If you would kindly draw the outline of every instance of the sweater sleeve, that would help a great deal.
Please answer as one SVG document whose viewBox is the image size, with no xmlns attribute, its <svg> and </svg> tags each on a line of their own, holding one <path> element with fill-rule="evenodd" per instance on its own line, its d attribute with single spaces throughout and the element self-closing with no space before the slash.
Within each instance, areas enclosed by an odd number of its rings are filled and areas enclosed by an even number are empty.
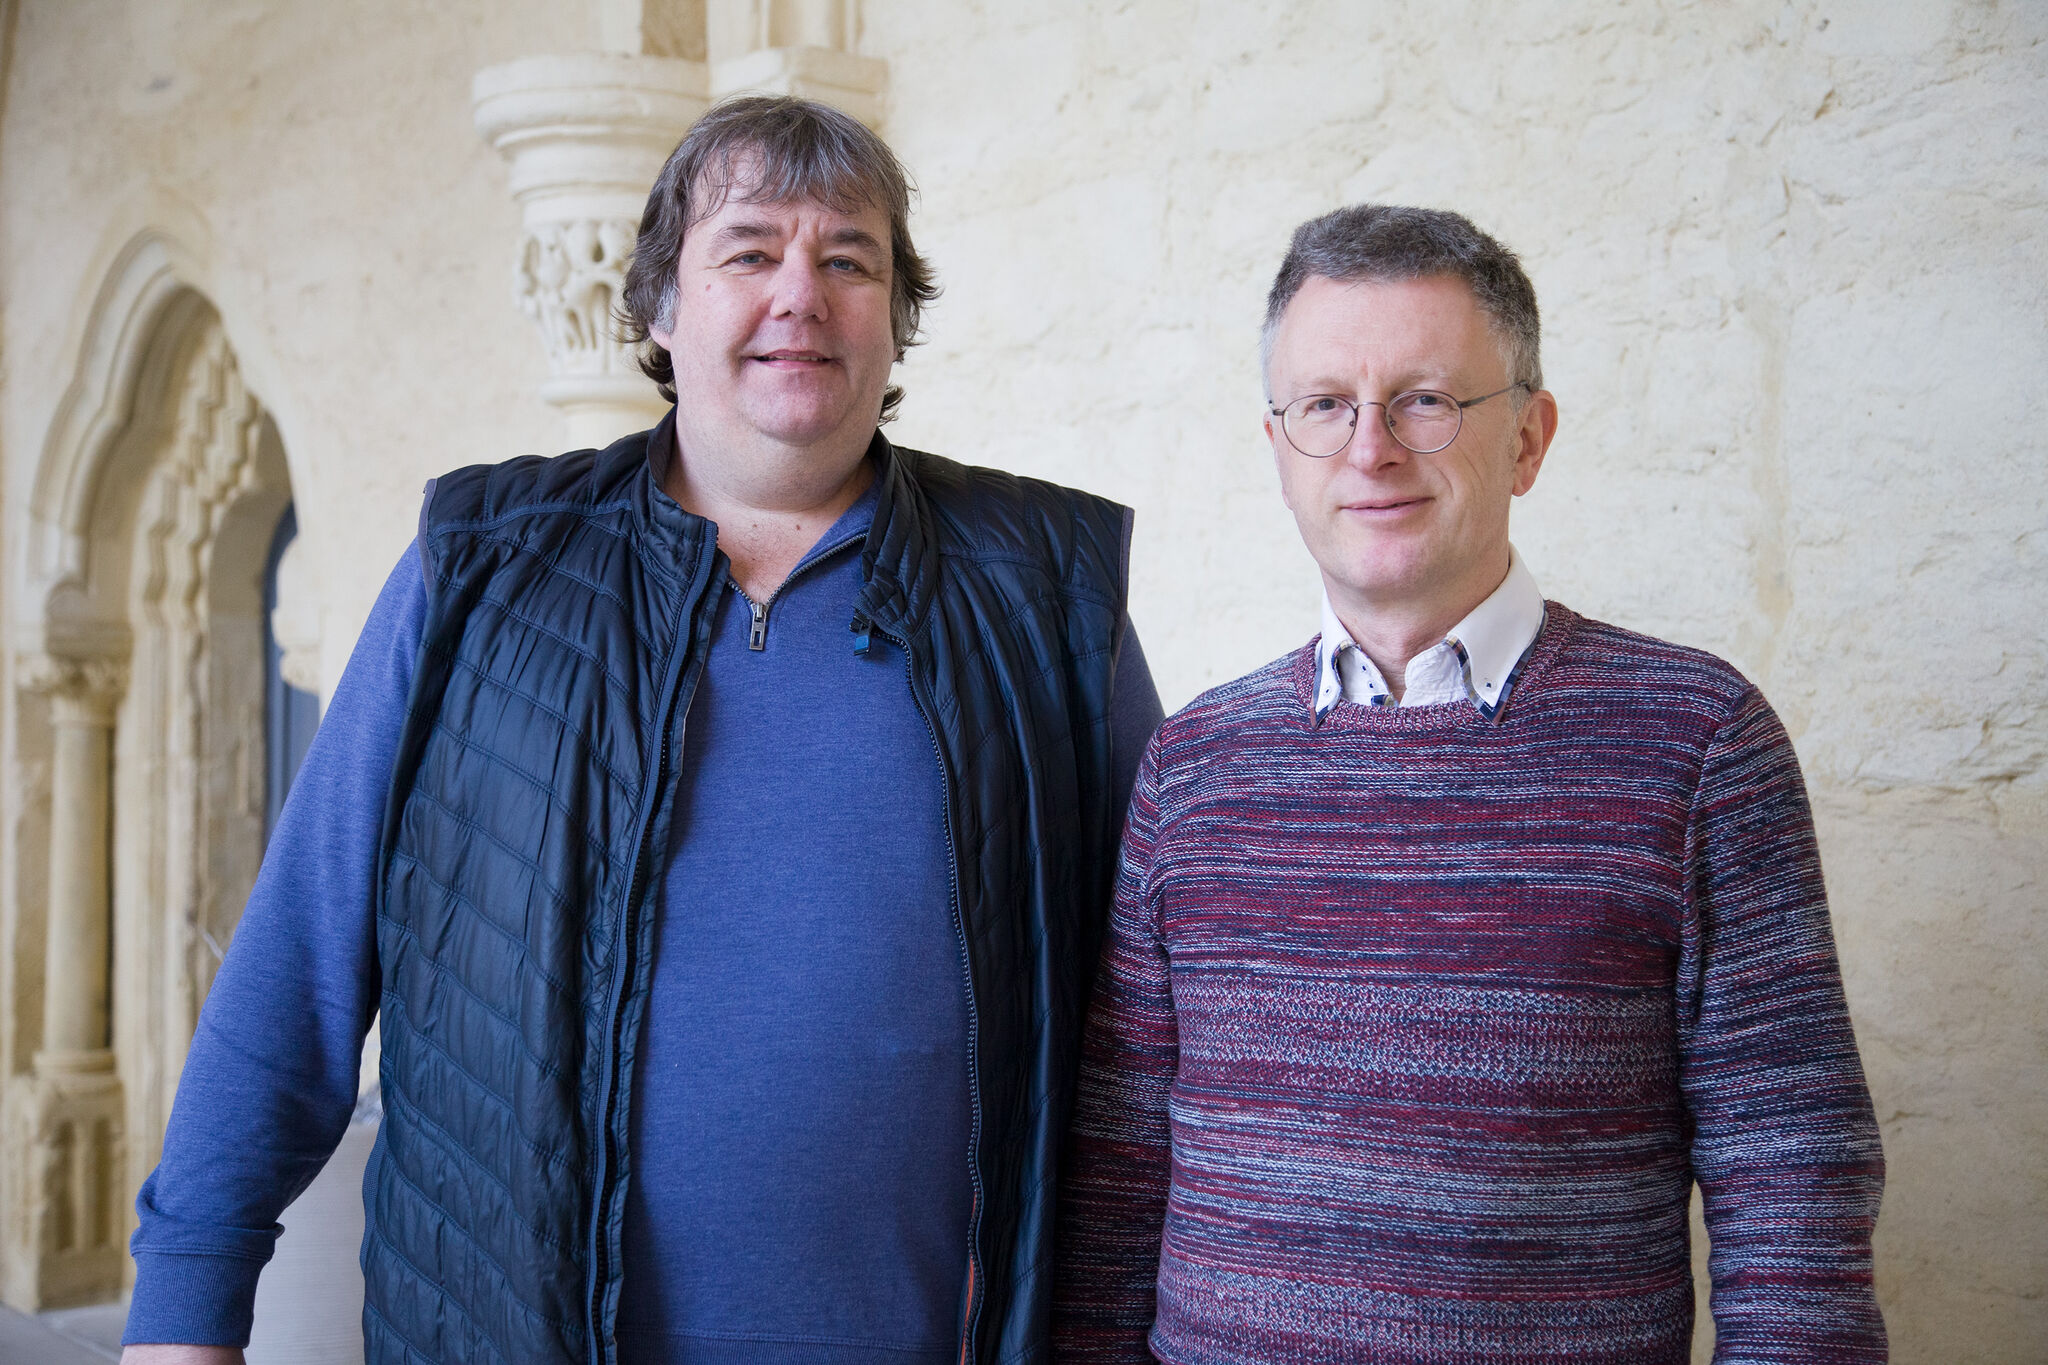
<svg viewBox="0 0 2048 1365">
<path fill-rule="evenodd" d="M 1083 1042 L 1083 1058 L 1059 1210 L 1053 1326 L 1056 1359 L 1081 1362 L 1150 1362 L 1146 1341 L 1154 1318 L 1156 1284 L 1171 1167 L 1168 1103 L 1178 1068 L 1178 1039 L 1167 957 L 1160 933 L 1152 870 L 1159 818 L 1156 738 L 1146 750 L 1132 791 L 1114 909 Z"/>
<path fill-rule="evenodd" d="M 388 578 L 292 785 L 252 892 L 201 1013 L 180 1081 L 159 1165 L 142 1186 L 131 1248 L 138 1272 L 123 1339 L 127 1342 L 245 1346 L 249 1337 L 257 1277 L 273 1251 L 280 1213 L 310 1183 L 342 1137 L 357 1099 L 361 1048 L 377 1002 L 373 883 L 385 800 L 424 618 L 426 597 L 418 555 L 410 548 Z"/>
<path fill-rule="evenodd" d="M 1884 1362 L 1888 1347 L 1872 1284 L 1871 1240 L 1884 1178 L 1879 1138 L 1842 989 L 1809 805 L 1791 742 L 1765 700 L 1750 688 L 1707 752 L 1688 827 L 1689 902 L 1678 973 L 1680 1084 L 1693 1127 L 1692 1162 L 1701 1187 L 1710 1242 L 1711 1303 L 1718 1365 L 1806 1365 L 1810 1362 Z"/>
</svg>

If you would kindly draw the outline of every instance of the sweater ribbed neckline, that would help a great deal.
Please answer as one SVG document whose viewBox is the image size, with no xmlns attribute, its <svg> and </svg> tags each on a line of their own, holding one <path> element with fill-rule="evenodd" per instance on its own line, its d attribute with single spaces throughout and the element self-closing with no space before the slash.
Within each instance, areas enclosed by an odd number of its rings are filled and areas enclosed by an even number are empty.
<svg viewBox="0 0 2048 1365">
<path fill-rule="evenodd" d="M 1519 669 L 1500 708 L 1489 719 L 1468 699 L 1414 707 L 1374 706 L 1340 699 L 1319 722 L 1316 717 L 1316 638 L 1311 639 L 1288 659 L 1287 675 L 1300 709 L 1298 720 L 1310 730 L 1415 732 L 1433 730 L 1489 729 L 1509 722 L 1532 686 L 1537 685 L 1584 619 L 1563 605 L 1547 599 L 1545 622 Z"/>
</svg>

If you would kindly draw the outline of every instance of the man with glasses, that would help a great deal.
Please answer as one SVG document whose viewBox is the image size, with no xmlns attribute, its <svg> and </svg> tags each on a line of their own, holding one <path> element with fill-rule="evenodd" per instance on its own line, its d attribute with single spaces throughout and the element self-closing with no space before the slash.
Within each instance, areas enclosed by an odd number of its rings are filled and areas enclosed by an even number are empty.
<svg viewBox="0 0 2048 1365">
<path fill-rule="evenodd" d="M 1717 1360 L 1883 1361 L 1886 1335 L 1872 1293 L 1870 1242 L 1883 1179 L 1878 1137 L 1842 992 L 1808 806 L 1786 732 L 1756 689 L 1721 660 L 1594 621 L 1544 599 L 1508 539 L 1510 501 L 1533 486 L 1559 419 L 1541 378 L 1535 293 L 1514 255 L 1457 214 L 1368 204 L 1300 227 L 1268 299 L 1263 351 L 1279 483 L 1327 590 L 1319 638 L 1181 710 L 1152 739 L 1131 803 L 1116 907 L 1088 1026 L 1061 1206 L 1054 1341 L 1066 1361 L 1687 1362 L 1693 1326 L 1687 1203 L 1697 1180 L 1709 1230 Z"/>
</svg>

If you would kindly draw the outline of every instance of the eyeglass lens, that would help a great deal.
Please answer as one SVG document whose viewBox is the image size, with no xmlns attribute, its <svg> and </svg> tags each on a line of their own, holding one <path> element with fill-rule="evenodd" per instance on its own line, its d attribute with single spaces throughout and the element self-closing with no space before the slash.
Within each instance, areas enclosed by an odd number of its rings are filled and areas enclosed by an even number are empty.
<svg viewBox="0 0 2048 1365">
<path fill-rule="evenodd" d="M 1448 395 L 1436 391 L 1418 390 L 1398 394 L 1385 408 L 1387 426 L 1396 440 L 1413 452 L 1428 454 L 1444 448 L 1456 437 L 1461 425 L 1460 405 Z M 1291 403 L 1283 413 L 1283 432 L 1302 454 L 1318 458 L 1333 456 L 1347 447 L 1362 410 L 1346 399 L 1333 395 L 1308 395 Z"/>
</svg>

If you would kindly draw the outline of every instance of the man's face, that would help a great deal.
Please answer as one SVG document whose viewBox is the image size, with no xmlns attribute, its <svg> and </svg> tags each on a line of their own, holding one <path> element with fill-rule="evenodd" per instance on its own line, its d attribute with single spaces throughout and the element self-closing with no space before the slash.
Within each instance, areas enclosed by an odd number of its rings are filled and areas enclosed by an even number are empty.
<svg viewBox="0 0 2048 1365">
<path fill-rule="evenodd" d="M 799 451 L 825 446 L 864 450 L 874 430 L 896 351 L 889 318 L 892 289 L 889 222 L 883 209 L 869 204 L 852 213 L 809 201 L 746 203 L 744 178 L 716 210 L 687 229 L 678 265 L 676 306 L 670 326 L 650 328 L 652 337 L 671 353 L 680 412 L 687 427 L 737 453 L 772 445 Z"/>
<path fill-rule="evenodd" d="M 1290 445 L 1276 416 L 1266 420 L 1285 500 L 1338 608 L 1426 618 L 1455 611 L 1445 629 L 1497 587 L 1508 566 L 1509 500 L 1532 487 L 1555 424 L 1555 404 L 1547 392 L 1532 396 L 1518 417 L 1511 392 L 1466 410 L 1457 439 L 1435 454 L 1416 455 L 1392 439 L 1380 407 L 1361 407 L 1356 432 L 1343 451 L 1321 460 L 1304 456 Z M 1408 389 L 1433 389 L 1463 401 L 1504 388 L 1517 377 L 1507 373 L 1500 345 L 1467 285 L 1452 276 L 1436 276 L 1400 282 L 1345 282 L 1312 276 L 1288 304 L 1274 335 L 1268 377 L 1273 406 L 1280 407 L 1311 393 L 1382 404 Z"/>
</svg>

